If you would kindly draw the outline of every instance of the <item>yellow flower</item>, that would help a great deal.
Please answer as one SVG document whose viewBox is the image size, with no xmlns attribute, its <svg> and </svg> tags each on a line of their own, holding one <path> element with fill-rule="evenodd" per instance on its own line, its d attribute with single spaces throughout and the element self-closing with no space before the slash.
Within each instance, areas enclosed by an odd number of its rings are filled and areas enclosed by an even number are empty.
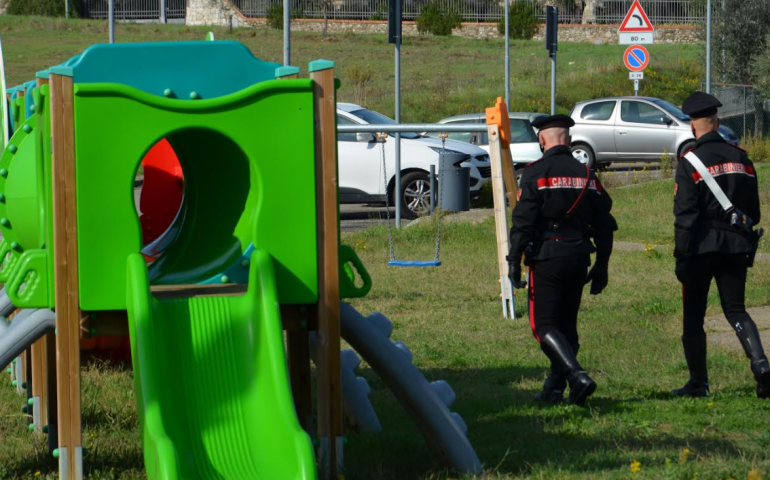
<svg viewBox="0 0 770 480">
<path fill-rule="evenodd" d="M 708 408 L 713 408 L 714 404 L 713 402 L 708 402 L 707 405 Z"/>
<path fill-rule="evenodd" d="M 690 449 L 689 448 L 685 448 L 680 452 L 680 456 L 679 461 L 681 465 L 685 464 L 688 460 L 689 455 L 692 453 Z"/>
<path fill-rule="evenodd" d="M 757 469 L 753 469 L 748 472 L 747 480 L 763 480 L 763 478 L 761 472 Z"/>
<path fill-rule="evenodd" d="M 36 471 L 34 474 L 34 476 L 40 476 L 41 474 L 41 472 L 40 471 Z"/>
<path fill-rule="evenodd" d="M 633 475 L 633 473 L 637 473 L 641 471 L 641 462 L 635 460 L 631 462 L 630 467 L 630 471 Z"/>
</svg>

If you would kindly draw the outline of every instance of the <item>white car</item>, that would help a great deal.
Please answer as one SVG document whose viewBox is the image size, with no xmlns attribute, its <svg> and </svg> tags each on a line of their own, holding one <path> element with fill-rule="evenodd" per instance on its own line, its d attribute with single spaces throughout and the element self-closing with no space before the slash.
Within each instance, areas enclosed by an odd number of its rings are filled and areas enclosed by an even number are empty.
<svg viewBox="0 0 770 480">
<path fill-rule="evenodd" d="M 542 156 L 536 131 L 530 123 L 540 116 L 546 116 L 546 114 L 526 112 L 509 112 L 511 132 L 511 142 L 510 149 L 514 164 L 517 167 L 539 160 Z M 489 144 L 487 132 L 459 133 L 448 133 L 448 138 L 475 144 L 489 153 Z M 437 122 L 443 124 L 486 124 L 486 115 L 481 113 L 452 116 Z M 431 133 L 430 137 L 438 134 Z"/>
<path fill-rule="evenodd" d="M 403 218 L 415 218 L 429 211 L 430 195 L 429 168 L 435 165 L 437 178 L 439 154 L 444 147 L 447 153 L 460 153 L 470 155 L 471 159 L 461 165 L 470 168 L 470 196 L 478 195 L 482 186 L 491 175 L 491 168 L 487 152 L 468 143 L 448 139 L 443 147 L 441 140 L 424 136 L 417 133 L 401 133 L 401 184 L 395 196 L 395 135 L 389 135 L 383 142 L 370 133 L 338 133 L 339 190 L 341 203 L 365 203 L 384 202 L 387 196 L 392 206 L 396 200 L 401 202 L 401 210 Z M 381 114 L 354 104 L 337 103 L 337 125 L 394 124 L 393 120 Z M 383 144 L 385 152 L 386 171 L 383 173 Z"/>
</svg>

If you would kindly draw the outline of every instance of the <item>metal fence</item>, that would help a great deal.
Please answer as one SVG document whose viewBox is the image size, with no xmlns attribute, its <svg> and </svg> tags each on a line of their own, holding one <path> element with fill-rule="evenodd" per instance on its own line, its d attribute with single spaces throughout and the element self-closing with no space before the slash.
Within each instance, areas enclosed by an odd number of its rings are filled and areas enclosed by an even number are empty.
<svg viewBox="0 0 770 480">
<path fill-rule="evenodd" d="M 525 1 L 539 21 L 545 22 L 545 10 L 547 3 L 559 5 L 559 18 L 561 23 L 582 23 L 615 24 L 621 22 L 634 0 L 558 0 L 547 2 L 543 0 L 510 0 L 512 4 Z M 387 20 L 387 0 L 292 0 L 292 13 L 295 18 L 324 18 L 324 9 L 329 19 L 374 20 Z M 653 24 L 690 24 L 702 22 L 705 18 L 706 10 L 705 2 L 698 0 L 640 0 L 643 6 Z M 439 0 L 445 11 L 459 14 L 465 22 L 496 22 L 502 18 L 504 9 L 504 0 Z M 266 17 L 269 8 L 275 4 L 282 4 L 282 0 L 230 0 L 246 17 L 259 18 Z M 403 0 L 403 16 L 405 20 L 414 20 L 419 16 L 421 7 L 435 0 Z"/>
<path fill-rule="evenodd" d="M 712 84 L 711 93 L 718 98 L 723 105 L 719 110 L 720 122 L 731 129 L 740 137 L 770 134 L 770 100 L 764 97 L 756 87 L 749 85 L 723 84 Z M 705 90 L 704 83 L 701 90 Z"/>
<path fill-rule="evenodd" d="M 115 0 L 114 6 L 115 12 L 115 18 L 118 20 L 159 20 L 161 17 L 161 0 Z M 87 18 L 100 19 L 107 18 L 108 14 L 108 0 L 83 0 L 83 16 Z M 187 0 L 165 0 L 166 6 L 166 19 L 184 19 L 186 15 L 186 6 Z"/>
</svg>

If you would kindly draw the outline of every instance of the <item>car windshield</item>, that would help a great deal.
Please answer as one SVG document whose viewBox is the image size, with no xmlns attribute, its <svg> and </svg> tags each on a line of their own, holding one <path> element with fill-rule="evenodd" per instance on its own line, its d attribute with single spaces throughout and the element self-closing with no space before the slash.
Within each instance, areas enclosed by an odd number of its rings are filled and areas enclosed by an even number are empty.
<svg viewBox="0 0 770 480">
<path fill-rule="evenodd" d="M 361 109 L 350 112 L 349 113 L 359 118 L 369 124 L 373 124 L 378 125 L 382 124 L 391 125 L 396 123 L 395 121 L 388 117 L 379 113 L 365 109 Z M 413 132 L 402 132 L 400 137 L 410 139 L 420 138 L 420 134 Z"/>
<path fill-rule="evenodd" d="M 660 107 L 673 116 L 677 119 L 683 121 L 689 121 L 690 117 L 684 114 L 681 109 L 670 103 L 666 101 L 660 100 L 654 100 L 653 103 Z"/>
</svg>

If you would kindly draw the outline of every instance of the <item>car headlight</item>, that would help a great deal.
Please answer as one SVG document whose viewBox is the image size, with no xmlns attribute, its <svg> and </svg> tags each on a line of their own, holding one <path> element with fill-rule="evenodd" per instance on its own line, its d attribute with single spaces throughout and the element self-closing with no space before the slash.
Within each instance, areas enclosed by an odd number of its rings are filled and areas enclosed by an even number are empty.
<svg viewBox="0 0 770 480">
<path fill-rule="evenodd" d="M 449 149 L 445 149 L 441 147 L 437 147 L 431 146 L 430 149 L 437 153 L 442 154 L 440 153 L 453 154 L 463 154 L 462 152 L 454 150 Z"/>
</svg>

